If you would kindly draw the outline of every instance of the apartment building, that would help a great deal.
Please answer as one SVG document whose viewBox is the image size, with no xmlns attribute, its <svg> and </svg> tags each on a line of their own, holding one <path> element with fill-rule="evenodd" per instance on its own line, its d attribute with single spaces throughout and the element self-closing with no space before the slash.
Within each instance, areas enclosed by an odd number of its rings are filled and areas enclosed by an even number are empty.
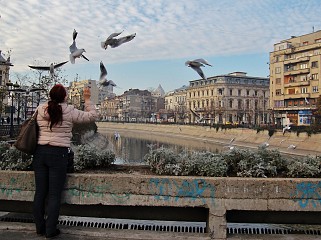
<svg viewBox="0 0 321 240">
<path fill-rule="evenodd" d="M 206 123 L 238 124 L 240 123 L 256 125 L 269 123 L 271 121 L 269 107 L 269 79 L 267 78 L 247 76 L 245 72 L 234 72 L 229 74 L 210 77 L 206 80 L 202 79 L 190 81 L 186 96 L 187 108 L 193 110 L 199 116 L 196 116 L 189 110 L 189 122 L 197 122 L 201 117 Z"/>
<path fill-rule="evenodd" d="M 186 98 L 188 86 L 182 86 L 182 87 L 169 92 L 165 95 L 165 109 L 166 117 L 169 122 L 185 122 L 187 119 L 189 110 L 187 110 Z"/>
<path fill-rule="evenodd" d="M 312 33 L 300 36 L 293 36 L 274 45 L 274 51 L 270 53 L 270 105 L 273 112 L 274 121 L 279 125 L 284 125 L 290 122 L 296 125 L 310 125 L 312 121 L 312 113 L 316 106 L 316 100 L 319 96 L 320 82 L 321 40 L 321 31 L 317 31 Z"/>
</svg>

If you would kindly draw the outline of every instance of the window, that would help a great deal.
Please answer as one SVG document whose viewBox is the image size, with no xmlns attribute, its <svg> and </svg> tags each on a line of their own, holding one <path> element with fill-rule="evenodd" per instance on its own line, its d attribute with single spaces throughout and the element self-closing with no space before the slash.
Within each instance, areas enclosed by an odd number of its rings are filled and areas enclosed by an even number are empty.
<svg viewBox="0 0 321 240">
<path fill-rule="evenodd" d="M 302 44 L 303 46 L 308 45 L 308 41 L 304 41 Z"/>
<path fill-rule="evenodd" d="M 318 78 L 318 73 L 314 73 L 316 74 L 312 74 L 311 77 L 312 80 L 317 80 Z"/>
<path fill-rule="evenodd" d="M 254 95 L 257 96 L 258 95 L 258 91 L 256 89 Z"/>
<path fill-rule="evenodd" d="M 229 102 L 229 107 L 232 108 L 233 108 L 233 99 L 230 99 Z"/>
<path fill-rule="evenodd" d="M 246 90 L 247 96 L 251 95 L 250 94 L 250 91 L 248 90 Z"/>
<path fill-rule="evenodd" d="M 230 96 L 234 95 L 233 94 L 233 90 L 231 88 L 230 90 Z"/>
<path fill-rule="evenodd" d="M 295 89 L 293 87 L 292 89 L 288 89 L 288 94 L 295 94 Z"/>
<path fill-rule="evenodd" d="M 250 102 L 248 98 L 246 101 L 246 108 L 249 109 L 250 107 Z"/>
<path fill-rule="evenodd" d="M 313 93 L 318 92 L 318 86 L 312 86 L 312 92 L 315 92 Z"/>
<path fill-rule="evenodd" d="M 281 67 L 276 67 L 275 69 L 275 73 L 281 73 Z"/>
<path fill-rule="evenodd" d="M 242 96 L 241 95 L 242 90 L 240 89 L 238 89 L 238 96 Z"/>
<path fill-rule="evenodd" d="M 276 84 L 281 84 L 281 78 L 276 78 Z"/>
<path fill-rule="evenodd" d="M 315 61 L 311 63 L 311 68 L 317 68 L 318 67 L 318 63 L 319 62 Z"/>
<path fill-rule="evenodd" d="M 301 93 L 307 93 L 307 88 L 306 87 L 302 87 L 301 89 Z"/>
<path fill-rule="evenodd" d="M 275 95 L 278 96 L 282 95 L 281 94 L 281 89 L 276 89 Z"/>
<path fill-rule="evenodd" d="M 238 101 L 238 109 L 240 110 L 242 107 L 242 100 L 240 98 Z"/>
<path fill-rule="evenodd" d="M 301 63 L 300 65 L 300 69 L 304 69 L 308 68 L 308 64 L 306 63 Z"/>
<path fill-rule="evenodd" d="M 315 39 L 315 43 L 321 43 L 321 38 L 317 39 Z"/>
</svg>

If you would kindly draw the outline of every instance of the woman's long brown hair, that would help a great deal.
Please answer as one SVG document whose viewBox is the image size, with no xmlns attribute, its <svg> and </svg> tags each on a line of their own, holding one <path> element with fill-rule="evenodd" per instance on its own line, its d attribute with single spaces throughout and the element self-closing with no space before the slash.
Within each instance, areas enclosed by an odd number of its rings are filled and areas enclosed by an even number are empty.
<svg viewBox="0 0 321 240">
<path fill-rule="evenodd" d="M 50 95 L 50 99 L 48 103 L 48 106 L 46 110 L 49 115 L 50 119 L 50 130 L 52 130 L 52 127 L 60 123 L 61 124 L 62 124 L 63 118 L 62 107 L 58 104 L 64 102 L 66 95 L 66 90 L 63 85 L 59 84 L 57 84 L 50 90 L 49 97 Z"/>
</svg>

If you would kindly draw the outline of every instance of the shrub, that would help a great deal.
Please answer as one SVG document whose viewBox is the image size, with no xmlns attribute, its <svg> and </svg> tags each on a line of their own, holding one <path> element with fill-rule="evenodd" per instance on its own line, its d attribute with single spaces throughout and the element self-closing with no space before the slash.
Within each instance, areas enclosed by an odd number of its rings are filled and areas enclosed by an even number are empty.
<svg viewBox="0 0 321 240">
<path fill-rule="evenodd" d="M 79 145 L 72 148 L 75 154 L 74 157 L 74 167 L 75 171 L 80 171 L 84 169 L 93 169 L 99 167 L 107 167 L 111 165 L 115 160 L 115 153 L 110 150 L 105 149 L 103 150 L 99 150 L 98 152 L 97 148 L 87 145 Z"/>
<path fill-rule="evenodd" d="M 321 175 L 321 156 L 311 157 L 313 156 L 306 156 L 306 157 L 299 159 L 295 158 L 289 162 L 287 167 L 288 169 L 287 175 L 290 177 L 320 177 Z"/>
<path fill-rule="evenodd" d="M 9 147 L 11 146 L 5 142 L 0 142 L 0 170 L 18 170 L 22 171 L 31 169 L 32 160 L 32 156 L 24 153 L 20 151 L 13 147 Z"/>
</svg>

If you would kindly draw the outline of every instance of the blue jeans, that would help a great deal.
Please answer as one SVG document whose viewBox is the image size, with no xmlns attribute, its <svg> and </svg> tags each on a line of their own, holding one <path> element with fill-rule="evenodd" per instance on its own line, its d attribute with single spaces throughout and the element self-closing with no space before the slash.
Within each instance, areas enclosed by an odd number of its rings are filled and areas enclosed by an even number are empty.
<svg viewBox="0 0 321 240">
<path fill-rule="evenodd" d="M 61 194 L 65 183 L 68 159 L 68 147 L 58 147 L 46 145 L 38 145 L 33 160 L 33 164 L 36 190 L 34 197 L 33 212 L 37 233 L 47 234 L 48 235 L 56 232 L 61 202 Z M 46 198 L 47 200 L 47 209 L 45 208 L 46 204 Z"/>
</svg>

